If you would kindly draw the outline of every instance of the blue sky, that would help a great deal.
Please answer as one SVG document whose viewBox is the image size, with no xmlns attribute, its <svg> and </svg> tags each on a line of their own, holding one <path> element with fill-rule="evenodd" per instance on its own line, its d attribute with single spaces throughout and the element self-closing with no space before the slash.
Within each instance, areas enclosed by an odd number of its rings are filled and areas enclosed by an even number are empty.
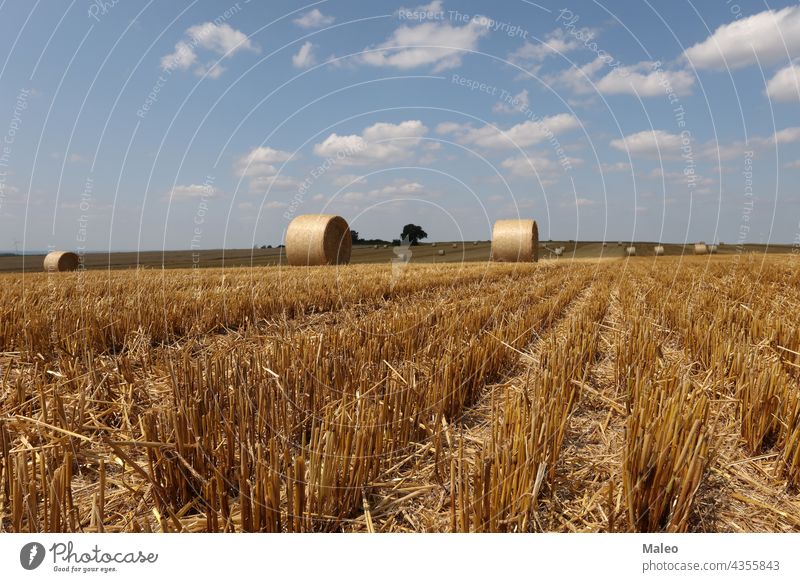
<svg viewBox="0 0 800 582">
<path fill-rule="evenodd" d="M 496 218 L 536 217 L 542 238 L 791 243 L 800 237 L 800 7 L 792 2 L 548 2 L 448 0 L 426 4 L 332 0 L 320 2 L 189 2 L 0 0 L 0 249 L 76 248 L 80 250 L 239 248 L 279 243 L 293 215 L 318 212 L 342 214 L 363 237 L 395 238 L 408 221 L 423 225 L 432 240 L 488 239 Z"/>
</svg>

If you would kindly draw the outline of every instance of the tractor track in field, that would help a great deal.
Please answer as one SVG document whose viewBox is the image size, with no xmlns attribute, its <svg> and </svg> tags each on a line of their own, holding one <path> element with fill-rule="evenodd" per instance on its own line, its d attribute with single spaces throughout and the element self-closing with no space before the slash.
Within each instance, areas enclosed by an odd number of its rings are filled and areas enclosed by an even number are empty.
<svg viewBox="0 0 800 582">
<path fill-rule="evenodd" d="M 453 501 L 449 480 L 450 460 L 456 458 L 462 458 L 473 464 L 481 451 L 489 445 L 494 414 L 510 391 L 529 380 L 528 370 L 545 335 L 563 333 L 570 323 L 572 315 L 579 311 L 593 290 L 593 282 L 589 281 L 577 296 L 573 297 L 550 325 L 531 331 L 536 338 L 528 346 L 501 382 L 486 385 L 480 397 L 461 413 L 458 419 L 444 425 L 437 443 L 431 441 L 416 444 L 418 452 L 400 476 L 394 479 L 394 483 L 373 484 L 373 498 L 383 498 L 376 502 L 369 503 L 371 527 L 376 531 L 417 531 L 442 532 L 451 530 L 451 505 Z M 366 514 L 362 514 L 351 524 L 355 531 L 368 530 Z"/>
</svg>

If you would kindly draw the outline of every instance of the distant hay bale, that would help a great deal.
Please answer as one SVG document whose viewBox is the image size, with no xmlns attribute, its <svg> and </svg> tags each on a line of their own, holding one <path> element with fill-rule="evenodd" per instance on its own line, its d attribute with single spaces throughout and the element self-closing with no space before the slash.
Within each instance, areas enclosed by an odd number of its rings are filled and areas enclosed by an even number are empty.
<svg viewBox="0 0 800 582">
<path fill-rule="evenodd" d="M 478 241 L 473 241 L 472 244 L 473 246 L 477 246 L 478 245 Z"/>
<path fill-rule="evenodd" d="M 381 247 L 384 249 L 387 249 L 389 245 L 385 244 Z"/>
<path fill-rule="evenodd" d="M 305 266 L 339 264 L 345 264 L 349 262 L 352 249 L 352 239 L 348 224 L 342 217 L 334 215 L 314 214 L 296 216 L 289 225 L 286 234 L 286 252 L 289 264 L 296 266 Z"/>
<path fill-rule="evenodd" d="M 373 249 L 378 249 L 379 247 L 377 244 L 375 245 L 373 245 Z"/>
<path fill-rule="evenodd" d="M 718 250 L 718 249 L 717 245 L 710 245 L 709 244 L 708 249 L 709 254 L 716 254 Z"/>
<path fill-rule="evenodd" d="M 559 247 L 555 249 L 554 252 L 556 256 L 561 256 L 563 253 L 563 248 L 561 247 Z"/>
<path fill-rule="evenodd" d="M 431 244 L 432 247 L 436 247 L 437 246 L 437 242 L 436 244 L 435 242 Z"/>
<path fill-rule="evenodd" d="M 636 250 L 635 246 L 630 246 L 626 248 L 626 255 L 629 256 L 635 256 L 636 254 Z"/>
<path fill-rule="evenodd" d="M 456 243 L 452 243 L 451 247 L 455 249 L 456 248 L 458 248 L 458 244 Z"/>
<path fill-rule="evenodd" d="M 538 226 L 535 220 L 529 219 L 521 220 L 497 220 L 494 225 L 491 247 L 493 260 L 503 262 L 538 262 Z"/>
<path fill-rule="evenodd" d="M 658 245 L 654 246 L 654 255 L 656 256 L 660 256 L 664 255 L 664 247 L 661 245 Z"/>
<path fill-rule="evenodd" d="M 53 251 L 46 255 L 43 265 L 46 272 L 53 272 L 74 271 L 78 269 L 80 265 L 80 259 L 78 255 L 72 252 L 64 251 Z"/>
<path fill-rule="evenodd" d="M 445 251 L 440 249 L 440 251 L 439 249 L 437 253 L 439 256 L 443 256 L 445 255 Z"/>
<path fill-rule="evenodd" d="M 703 255 L 708 253 L 708 248 L 706 244 L 702 242 L 694 244 L 694 254 L 697 255 Z"/>
</svg>

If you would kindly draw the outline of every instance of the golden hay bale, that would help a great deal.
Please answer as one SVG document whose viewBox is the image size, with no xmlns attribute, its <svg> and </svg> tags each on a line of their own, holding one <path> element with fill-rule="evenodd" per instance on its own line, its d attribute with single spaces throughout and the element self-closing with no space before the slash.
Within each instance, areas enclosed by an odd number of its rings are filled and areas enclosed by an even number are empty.
<svg viewBox="0 0 800 582">
<path fill-rule="evenodd" d="M 437 243 L 435 242 L 431 244 L 432 247 L 436 247 L 437 245 Z"/>
<path fill-rule="evenodd" d="M 528 219 L 520 220 L 497 220 L 494 225 L 491 247 L 493 260 L 504 262 L 523 262 L 538 261 L 538 226 L 535 220 Z"/>
<path fill-rule="evenodd" d="M 49 272 L 70 271 L 74 271 L 78 269 L 80 265 L 80 260 L 78 255 L 72 252 L 62 251 L 54 251 L 47 254 L 44 260 L 43 266 L 45 271 Z"/>
<path fill-rule="evenodd" d="M 456 243 L 452 243 L 451 247 L 454 248 L 458 248 L 458 244 Z"/>
<path fill-rule="evenodd" d="M 295 217 L 288 227 L 286 235 L 286 254 L 290 265 L 302 266 L 338 264 L 345 264 L 349 262 L 352 248 L 352 239 L 348 224 L 342 217 L 334 215 L 313 214 Z"/>
<path fill-rule="evenodd" d="M 561 256 L 563 253 L 563 248 L 559 247 L 555 249 L 554 252 L 556 256 Z"/>
<path fill-rule="evenodd" d="M 635 246 L 630 246 L 626 248 L 626 252 L 627 256 L 635 256 L 636 254 L 636 250 Z"/>
<path fill-rule="evenodd" d="M 443 250 L 438 250 L 437 254 L 440 256 L 441 256 L 445 255 L 445 251 Z"/>
<path fill-rule="evenodd" d="M 654 246 L 654 252 L 655 256 L 660 256 L 664 255 L 664 247 L 661 245 L 658 245 Z"/>
<path fill-rule="evenodd" d="M 708 248 L 706 244 L 702 242 L 694 244 L 694 254 L 697 255 L 703 255 L 708 253 Z"/>
</svg>

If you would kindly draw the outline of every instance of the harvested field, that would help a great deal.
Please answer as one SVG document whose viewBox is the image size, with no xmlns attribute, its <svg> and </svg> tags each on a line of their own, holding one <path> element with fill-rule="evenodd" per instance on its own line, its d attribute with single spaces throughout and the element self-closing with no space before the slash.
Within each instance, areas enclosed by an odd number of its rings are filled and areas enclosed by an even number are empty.
<svg viewBox="0 0 800 582">
<path fill-rule="evenodd" d="M 357 265 L 304 268 L 268 267 L 190 270 L 132 270 L 0 275 L 0 532 L 312 532 L 540 532 L 779 532 L 800 530 L 800 272 L 792 255 L 630 257 L 612 244 L 618 259 L 576 260 L 542 261 L 536 264 L 461 263 L 430 265 Z"/>
</svg>

